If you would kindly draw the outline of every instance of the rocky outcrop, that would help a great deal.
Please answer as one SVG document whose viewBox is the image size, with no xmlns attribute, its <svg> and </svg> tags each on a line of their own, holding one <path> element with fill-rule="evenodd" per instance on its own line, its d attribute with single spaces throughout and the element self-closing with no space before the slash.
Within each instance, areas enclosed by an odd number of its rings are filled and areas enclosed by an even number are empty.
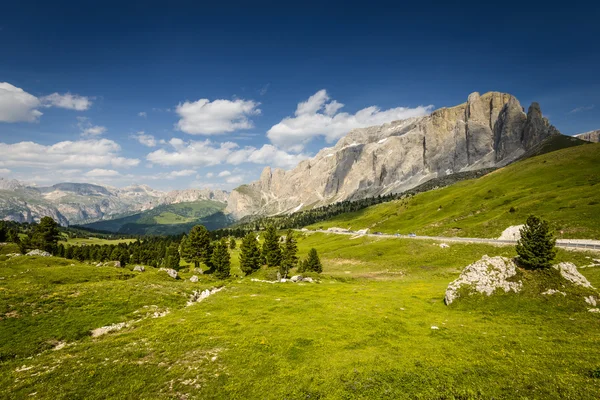
<svg viewBox="0 0 600 400">
<path fill-rule="evenodd" d="M 582 140 L 589 141 L 587 142 L 599 143 L 600 141 L 600 130 L 596 130 L 592 131 L 576 135 L 574 136 Z"/>
<path fill-rule="evenodd" d="M 396 121 L 379 126 L 352 130 L 333 147 L 323 149 L 312 159 L 303 161 L 295 169 L 288 171 L 266 167 L 259 180 L 235 189 L 230 195 L 226 211 L 238 217 L 254 214 L 268 215 L 292 212 L 342 201 L 398 192 L 410 189 L 428 180 L 459 172 L 506 165 L 520 157 L 527 151 L 558 131 L 543 117 L 539 105 L 533 102 L 526 114 L 517 99 L 509 94 L 491 92 L 483 95 L 472 93 L 466 103 L 454 107 L 438 109 L 428 116 Z"/>
<path fill-rule="evenodd" d="M 480 293 L 489 296 L 499 290 L 506 292 L 512 291 L 518 293 L 522 288 L 522 281 L 509 281 L 517 274 L 517 268 L 514 262 L 510 259 L 503 257 L 488 257 L 486 254 L 482 259 L 468 266 L 463 270 L 458 279 L 450 283 L 446 291 L 444 300 L 446 305 L 451 304 L 455 299 L 459 297 L 459 292 L 463 287 L 471 293 Z"/>
</svg>

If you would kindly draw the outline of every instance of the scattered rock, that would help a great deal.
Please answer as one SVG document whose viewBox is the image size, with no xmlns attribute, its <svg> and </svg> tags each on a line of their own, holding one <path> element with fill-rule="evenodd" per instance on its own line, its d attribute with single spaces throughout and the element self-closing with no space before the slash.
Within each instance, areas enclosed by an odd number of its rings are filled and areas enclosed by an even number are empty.
<svg viewBox="0 0 600 400">
<path fill-rule="evenodd" d="M 484 255 L 482 259 L 466 267 L 462 272 L 459 278 L 449 284 L 445 294 L 445 304 L 449 305 L 459 296 L 458 292 L 461 287 L 465 286 L 469 289 L 471 293 L 480 293 L 488 295 L 493 294 L 496 290 L 501 289 L 507 292 L 513 291 L 517 294 L 522 288 L 522 281 L 514 282 L 507 280 L 517 274 L 517 268 L 514 262 L 510 259 L 503 257 L 491 257 Z"/>
<path fill-rule="evenodd" d="M 122 266 L 120 261 L 114 261 L 113 265 L 115 266 L 113 267 L 119 268 L 123 267 Z"/>
<path fill-rule="evenodd" d="M 190 281 L 194 283 L 198 282 L 199 279 L 198 276 L 194 275 L 190 278 Z"/>
<path fill-rule="evenodd" d="M 205 299 L 211 295 L 216 293 L 222 290 L 225 287 L 221 287 L 219 288 L 207 289 L 203 291 L 194 291 L 190 297 L 189 301 L 187 302 L 187 306 L 189 306 L 197 302 L 200 302 Z"/>
<path fill-rule="evenodd" d="M 273 281 L 263 280 L 252 278 L 251 277 L 251 281 L 256 282 L 271 283 L 269 284 L 279 283 L 279 281 Z"/>
<path fill-rule="evenodd" d="M 9 257 L 9 258 L 22 256 L 22 254 L 20 253 L 10 253 L 5 255 L 8 257 Z"/>
<path fill-rule="evenodd" d="M 107 333 L 120 330 L 128 326 L 128 324 L 124 322 L 120 323 L 119 323 L 97 328 L 91 331 L 91 336 L 94 337 L 98 337 Z"/>
<path fill-rule="evenodd" d="M 523 225 L 518 225 L 514 226 L 511 226 L 505 229 L 502 233 L 500 237 L 498 237 L 498 240 L 520 240 L 521 235 L 520 230 L 525 226 Z"/>
<path fill-rule="evenodd" d="M 31 251 L 26 254 L 28 256 L 34 256 L 47 257 L 51 257 L 52 255 L 48 252 L 36 249 Z"/>
<path fill-rule="evenodd" d="M 548 290 L 540 294 L 544 295 L 561 294 L 564 296 L 568 295 L 564 292 L 558 290 L 552 289 L 548 289 Z"/>
<path fill-rule="evenodd" d="M 588 312 L 596 313 L 600 313 L 600 308 L 590 308 L 592 309 L 588 309 Z"/>
<path fill-rule="evenodd" d="M 96 265 L 96 267 L 100 267 L 103 266 L 102 262 L 98 262 Z"/>
<path fill-rule="evenodd" d="M 441 248 L 447 248 L 451 247 L 449 245 L 445 243 L 442 243 L 438 246 Z"/>
<path fill-rule="evenodd" d="M 439 327 L 437 326 L 431 326 L 431 329 L 434 330 L 439 330 Z"/>
<path fill-rule="evenodd" d="M 593 296 L 590 295 L 590 296 L 584 298 L 585 302 L 590 305 L 595 307 L 597 304 L 597 299 Z"/>
<path fill-rule="evenodd" d="M 159 271 L 165 271 L 168 275 L 174 279 L 178 279 L 178 273 L 176 270 L 172 269 L 163 268 L 159 268 Z"/>
<path fill-rule="evenodd" d="M 133 271 L 140 272 L 145 272 L 145 267 L 140 265 L 136 265 L 135 267 L 134 265 Z"/>
<path fill-rule="evenodd" d="M 304 282 L 307 282 L 312 283 L 313 281 L 313 279 L 309 277 L 306 277 L 302 278 L 303 283 Z"/>
<path fill-rule="evenodd" d="M 297 282 L 302 281 L 302 277 L 299 275 L 295 275 L 297 276 L 292 276 L 290 279 L 291 282 Z"/>
<path fill-rule="evenodd" d="M 158 318 L 163 317 L 169 314 L 171 310 L 167 309 L 163 311 L 155 311 L 152 316 L 152 318 Z"/>
<path fill-rule="evenodd" d="M 578 272 L 577 268 L 573 263 L 563 262 L 556 265 L 551 266 L 560 271 L 561 276 L 565 279 L 571 282 L 576 285 L 581 286 L 588 288 L 594 288 L 588 280 L 582 275 Z"/>
</svg>

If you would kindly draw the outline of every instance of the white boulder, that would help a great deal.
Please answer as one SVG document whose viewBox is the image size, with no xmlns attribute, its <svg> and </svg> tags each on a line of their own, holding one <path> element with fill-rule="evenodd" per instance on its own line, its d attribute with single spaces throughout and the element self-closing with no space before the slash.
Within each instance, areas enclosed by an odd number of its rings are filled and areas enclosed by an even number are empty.
<svg viewBox="0 0 600 400">
<path fill-rule="evenodd" d="M 450 304 L 459 296 L 458 292 L 464 285 L 473 293 L 481 293 L 488 296 L 500 289 L 506 292 L 514 291 L 517 294 L 522 288 L 522 281 L 514 282 L 507 280 L 517 274 L 517 268 L 514 262 L 510 259 L 503 257 L 491 257 L 484 255 L 482 259 L 468 266 L 463 270 L 458 279 L 450 283 L 446 291 L 444 300 L 446 305 Z"/>
<path fill-rule="evenodd" d="M 48 252 L 36 249 L 31 251 L 26 254 L 28 256 L 36 256 L 47 257 L 51 257 L 51 254 Z"/>
<path fill-rule="evenodd" d="M 565 279 L 571 282 L 576 285 L 581 286 L 588 288 L 593 288 L 590 282 L 579 272 L 574 264 L 566 262 L 564 262 L 551 266 L 560 271 L 561 276 Z"/>
<path fill-rule="evenodd" d="M 135 267 L 134 265 L 133 271 L 139 272 L 143 272 L 145 271 L 145 267 L 140 265 L 136 265 Z"/>
<path fill-rule="evenodd" d="M 199 276 L 193 275 L 189 280 L 194 283 L 198 282 L 199 278 L 197 277 Z"/>
<path fill-rule="evenodd" d="M 498 240 L 520 240 L 521 235 L 520 230 L 525 226 L 523 225 L 517 225 L 515 226 L 510 226 L 503 231 L 500 237 L 498 237 Z"/>
</svg>

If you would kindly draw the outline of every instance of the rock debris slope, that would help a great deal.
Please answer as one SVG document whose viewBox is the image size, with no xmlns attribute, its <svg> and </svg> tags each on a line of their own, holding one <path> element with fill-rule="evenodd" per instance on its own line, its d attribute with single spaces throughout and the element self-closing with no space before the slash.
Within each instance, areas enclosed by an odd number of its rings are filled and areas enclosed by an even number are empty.
<svg viewBox="0 0 600 400">
<path fill-rule="evenodd" d="M 259 180 L 239 187 L 230 194 L 227 211 L 238 217 L 254 214 L 268 215 L 291 212 L 346 200 L 404 191 L 431 179 L 458 172 L 505 165 L 517 159 L 527 151 L 550 136 L 560 133 L 543 117 L 539 104 L 533 103 L 526 113 L 517 99 L 512 95 L 496 92 L 490 92 L 483 95 L 472 93 L 467 102 L 454 107 L 438 109 L 428 116 L 396 121 L 379 126 L 352 130 L 333 147 L 323 149 L 313 158 L 302 162 L 292 170 L 265 168 Z"/>
</svg>

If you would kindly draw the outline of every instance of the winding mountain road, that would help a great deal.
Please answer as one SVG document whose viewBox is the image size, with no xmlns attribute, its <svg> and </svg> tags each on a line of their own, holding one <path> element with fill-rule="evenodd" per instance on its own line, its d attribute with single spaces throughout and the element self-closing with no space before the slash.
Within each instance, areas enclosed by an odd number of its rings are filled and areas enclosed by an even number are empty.
<svg viewBox="0 0 600 400">
<path fill-rule="evenodd" d="M 487 243 L 485 244 L 506 245 L 514 245 L 518 242 L 515 240 L 507 240 L 480 238 L 451 237 L 431 236 L 414 236 L 395 234 L 373 233 L 361 233 L 353 231 L 314 230 L 309 232 L 317 232 L 331 234 L 336 234 L 352 236 L 364 236 L 384 238 L 406 239 L 421 240 L 430 240 L 446 242 Z M 600 240 L 564 239 L 559 239 L 556 243 L 556 247 L 575 249 L 596 250 L 600 250 Z"/>
</svg>

